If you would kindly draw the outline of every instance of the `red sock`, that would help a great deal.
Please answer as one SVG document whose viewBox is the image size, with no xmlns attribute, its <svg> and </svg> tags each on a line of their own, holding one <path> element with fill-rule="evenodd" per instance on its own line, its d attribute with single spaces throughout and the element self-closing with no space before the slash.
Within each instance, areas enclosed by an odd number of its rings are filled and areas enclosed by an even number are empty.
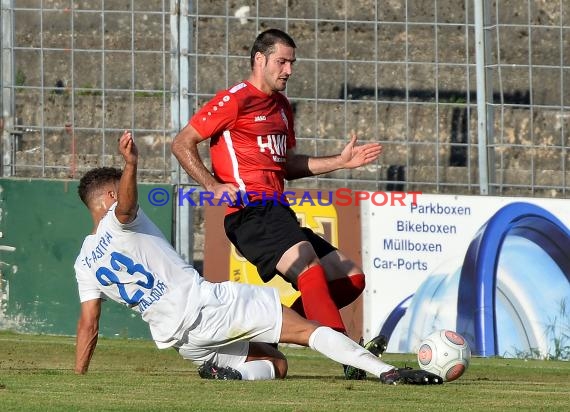
<svg viewBox="0 0 570 412">
<path fill-rule="evenodd" d="M 328 285 L 330 294 L 338 309 L 340 309 L 350 304 L 358 298 L 364 289 L 365 285 L 365 274 L 354 274 L 356 275 L 349 276 L 331 281 Z"/>
<path fill-rule="evenodd" d="M 365 286 L 365 274 L 357 274 L 351 276 L 334 280 L 328 283 L 329 290 L 331 297 L 339 309 L 344 307 L 355 301 L 363 291 Z M 306 317 L 303 306 L 302 297 L 298 297 L 290 307 L 293 310 L 303 317 Z"/>
<path fill-rule="evenodd" d="M 339 311 L 329 293 L 326 277 L 322 266 L 318 265 L 310 268 L 301 273 L 298 278 L 298 288 L 301 293 L 303 306 L 307 319 L 316 321 L 325 326 L 328 326 L 340 332 L 347 333 Z"/>
</svg>

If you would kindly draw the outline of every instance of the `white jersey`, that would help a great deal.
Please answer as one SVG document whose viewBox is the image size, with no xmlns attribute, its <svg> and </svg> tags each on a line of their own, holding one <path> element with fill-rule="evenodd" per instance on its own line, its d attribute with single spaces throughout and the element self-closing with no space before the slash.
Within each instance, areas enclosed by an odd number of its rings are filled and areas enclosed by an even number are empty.
<svg viewBox="0 0 570 412">
<path fill-rule="evenodd" d="M 183 338 L 183 332 L 191 326 L 198 316 L 200 308 L 200 285 L 204 280 L 195 269 L 184 261 L 173 248 L 153 222 L 146 216 L 140 207 L 134 220 L 127 224 L 120 223 L 114 213 L 116 202 L 100 222 L 95 233 L 86 237 L 75 263 L 76 278 L 81 302 L 106 297 L 125 305 L 138 312 L 149 325 L 152 336 L 159 348 L 170 347 Z"/>
</svg>

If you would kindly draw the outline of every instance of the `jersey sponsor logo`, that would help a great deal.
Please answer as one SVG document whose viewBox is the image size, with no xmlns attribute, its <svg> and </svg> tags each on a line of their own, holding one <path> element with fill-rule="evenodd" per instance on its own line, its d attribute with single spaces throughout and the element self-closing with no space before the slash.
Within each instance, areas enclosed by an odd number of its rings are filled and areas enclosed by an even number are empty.
<svg viewBox="0 0 570 412">
<path fill-rule="evenodd" d="M 265 121 L 267 120 L 266 116 L 262 115 L 259 115 L 254 117 L 254 122 L 258 122 Z"/>
<path fill-rule="evenodd" d="M 286 155 L 286 135 L 269 135 L 265 136 L 258 136 L 257 139 L 259 150 L 260 148 L 260 153 L 264 153 L 267 151 L 273 156 L 273 160 L 277 162 L 283 162 Z"/>
</svg>

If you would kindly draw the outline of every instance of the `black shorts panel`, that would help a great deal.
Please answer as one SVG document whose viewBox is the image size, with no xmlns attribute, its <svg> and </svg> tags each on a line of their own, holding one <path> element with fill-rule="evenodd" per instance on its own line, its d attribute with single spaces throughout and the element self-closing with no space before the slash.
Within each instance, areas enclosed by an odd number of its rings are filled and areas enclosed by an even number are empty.
<svg viewBox="0 0 570 412">
<path fill-rule="evenodd" d="M 310 241 L 319 259 L 337 249 L 331 244 L 308 228 L 301 227 L 293 210 L 289 207 L 278 202 L 263 202 L 262 204 L 250 205 L 225 217 L 224 224 L 226 235 L 240 253 L 250 262 L 255 265 L 262 280 L 266 282 L 275 276 L 277 264 L 285 252 L 294 245 L 302 241 Z"/>
</svg>

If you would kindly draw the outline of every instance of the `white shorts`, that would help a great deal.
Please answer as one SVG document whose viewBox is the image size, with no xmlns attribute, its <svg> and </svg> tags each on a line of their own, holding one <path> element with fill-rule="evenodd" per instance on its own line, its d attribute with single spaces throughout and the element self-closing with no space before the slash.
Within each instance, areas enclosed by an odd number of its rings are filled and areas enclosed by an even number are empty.
<svg viewBox="0 0 570 412">
<path fill-rule="evenodd" d="M 220 283 L 202 282 L 200 294 L 203 306 L 194 327 L 187 332 L 185 339 L 174 345 L 181 356 L 198 364 L 211 360 L 218 366 L 235 368 L 246 361 L 249 348 L 249 341 L 258 342 L 277 343 L 280 337 L 282 322 L 282 308 L 278 290 L 273 288 L 227 281 Z"/>
</svg>

